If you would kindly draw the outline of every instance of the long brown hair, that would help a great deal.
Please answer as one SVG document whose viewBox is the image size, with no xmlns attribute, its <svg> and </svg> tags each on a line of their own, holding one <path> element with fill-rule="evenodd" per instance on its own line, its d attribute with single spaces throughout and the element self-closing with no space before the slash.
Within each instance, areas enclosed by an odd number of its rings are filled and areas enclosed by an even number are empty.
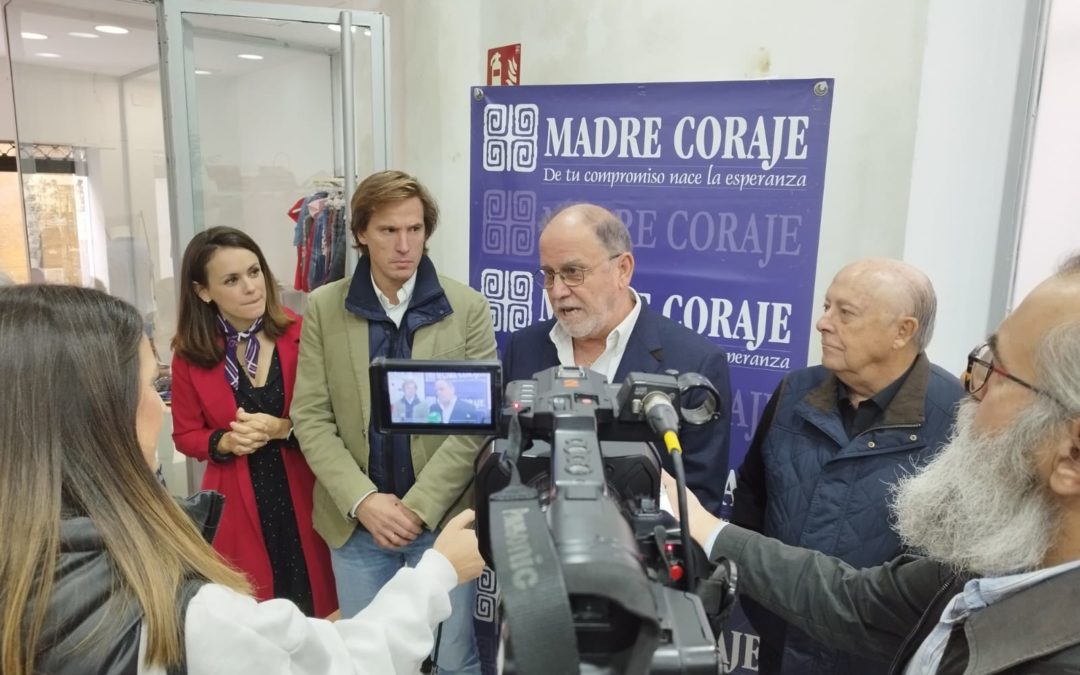
<svg viewBox="0 0 1080 675">
<path fill-rule="evenodd" d="M 205 542 L 191 521 L 156 480 L 140 450 L 136 428 L 136 413 L 141 395 L 139 349 L 143 337 L 141 316 L 131 305 L 95 290 L 64 286 L 28 285 L 0 288 L 0 528 L 0 671 L 8 675 L 32 675 L 58 560 L 62 513 L 74 512 L 92 519 L 117 573 L 115 592 L 126 594 L 142 608 L 148 639 L 146 663 L 170 667 L 184 654 L 175 596 L 185 577 L 203 578 L 247 593 L 245 577 L 228 567 Z"/>
<path fill-rule="evenodd" d="M 249 235 L 235 228 L 218 226 L 196 234 L 186 248 L 182 262 L 177 331 L 171 345 L 175 354 L 202 368 L 211 368 L 223 360 L 225 355 L 224 344 L 216 321 L 217 309 L 215 302 L 205 303 L 198 297 L 196 285 L 208 286 L 207 266 L 214 253 L 220 248 L 233 248 L 246 249 L 256 255 L 266 284 L 266 305 L 263 331 L 269 339 L 276 341 L 293 321 L 282 309 L 275 279 L 260 248 Z"/>
</svg>

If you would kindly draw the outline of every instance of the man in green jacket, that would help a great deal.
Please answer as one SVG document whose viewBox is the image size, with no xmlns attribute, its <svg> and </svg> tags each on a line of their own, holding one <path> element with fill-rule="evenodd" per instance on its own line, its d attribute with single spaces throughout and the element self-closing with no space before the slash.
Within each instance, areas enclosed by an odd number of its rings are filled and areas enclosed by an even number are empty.
<svg viewBox="0 0 1080 675">
<path fill-rule="evenodd" d="M 907 547 L 926 556 L 902 556 L 878 567 L 858 570 L 822 554 L 786 545 L 716 519 L 688 495 L 688 520 L 693 537 L 715 558 L 728 558 L 738 565 L 740 590 L 823 643 L 854 653 L 892 660 L 892 673 L 1080 673 L 1080 255 L 1076 255 L 1025 299 L 988 340 L 969 355 L 965 383 L 970 397 L 962 403 L 954 437 L 937 458 L 899 483 L 894 492 L 893 514 L 897 531 Z M 674 504 L 674 489 L 669 478 L 664 485 Z"/>
<path fill-rule="evenodd" d="M 363 254 L 352 277 L 320 288 L 310 295 L 305 315 L 291 417 L 300 445 L 317 479 L 314 494 L 313 525 L 329 545 L 342 614 L 350 617 L 367 605 L 383 585 L 404 565 L 414 566 L 432 543 L 441 524 L 472 504 L 471 480 L 478 441 L 475 437 L 381 434 L 374 430 L 368 369 L 373 357 L 455 360 L 496 359 L 496 345 L 489 307 L 482 295 L 462 284 L 438 275 L 425 250 L 438 221 L 438 207 L 428 191 L 414 178 L 399 171 L 383 171 L 364 179 L 351 199 L 353 237 Z M 466 583 L 451 594 L 452 615 L 442 626 L 435 657 L 441 673 L 480 673 L 471 620 L 475 586 Z"/>
</svg>

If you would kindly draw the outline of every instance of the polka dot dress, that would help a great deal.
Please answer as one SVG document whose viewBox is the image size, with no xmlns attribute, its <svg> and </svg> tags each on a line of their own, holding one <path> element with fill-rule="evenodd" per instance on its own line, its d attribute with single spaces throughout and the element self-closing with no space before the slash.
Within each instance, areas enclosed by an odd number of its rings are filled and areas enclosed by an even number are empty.
<svg viewBox="0 0 1080 675">
<path fill-rule="evenodd" d="M 307 615 L 313 615 L 313 602 L 310 582 L 301 544 L 282 454 L 285 441 L 274 440 L 247 457 L 263 536 L 271 566 L 275 597 L 290 599 Z M 265 413 L 277 417 L 283 416 L 285 403 L 284 382 L 278 353 L 275 349 L 266 383 L 261 387 L 255 387 L 247 377 L 241 376 L 238 389 L 235 393 L 237 405 L 249 412 Z"/>
</svg>

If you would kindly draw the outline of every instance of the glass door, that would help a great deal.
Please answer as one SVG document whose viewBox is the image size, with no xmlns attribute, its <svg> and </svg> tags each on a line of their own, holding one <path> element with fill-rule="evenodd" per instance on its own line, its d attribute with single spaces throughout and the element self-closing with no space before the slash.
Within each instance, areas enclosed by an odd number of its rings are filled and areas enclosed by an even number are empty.
<svg viewBox="0 0 1080 675">
<path fill-rule="evenodd" d="M 160 0 L 158 19 L 166 114 L 174 250 L 181 252 L 195 232 L 221 224 L 246 230 L 262 247 L 288 306 L 303 312 L 305 293 L 330 268 L 316 272 L 301 265 L 297 247 L 302 236 L 294 219 L 309 198 L 324 191 L 330 199 L 347 200 L 359 176 L 387 167 L 386 20 L 382 14 L 216 0 Z M 350 254 L 344 269 L 352 269 L 352 248 Z"/>
<path fill-rule="evenodd" d="M 3 3 L 15 113 L 13 120 L 5 120 L 0 153 L 0 265 L 14 280 L 96 286 L 126 300 L 139 310 L 153 344 L 166 361 L 175 317 L 175 302 L 170 229 L 164 189 L 166 170 L 155 14 L 153 6 L 119 0 L 96 0 L 91 9 L 84 0 L 9 0 Z M 6 135 L 14 123 L 15 138 Z"/>
</svg>

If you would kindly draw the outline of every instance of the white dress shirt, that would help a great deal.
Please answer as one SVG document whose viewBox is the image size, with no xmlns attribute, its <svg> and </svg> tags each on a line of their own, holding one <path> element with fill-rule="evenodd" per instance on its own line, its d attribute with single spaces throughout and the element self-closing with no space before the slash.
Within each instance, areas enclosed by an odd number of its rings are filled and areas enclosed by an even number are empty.
<svg viewBox="0 0 1080 675">
<path fill-rule="evenodd" d="M 641 298 L 634 289 L 630 288 L 634 303 L 632 310 L 607 336 L 605 349 L 589 366 L 583 366 L 605 375 L 611 383 L 618 370 L 629 340 L 641 311 Z M 575 366 L 573 339 L 557 320 L 549 334 L 549 338 L 556 347 L 560 365 L 565 366 Z"/>
<path fill-rule="evenodd" d="M 380 289 L 372 275 L 372 284 L 375 290 L 376 295 L 382 307 L 390 320 L 394 323 L 396 327 L 400 327 L 401 321 L 408 307 L 410 299 L 416 284 L 417 272 L 414 271 L 413 275 L 405 282 L 397 294 L 398 301 L 396 304 L 392 304 L 389 299 Z"/>
</svg>

